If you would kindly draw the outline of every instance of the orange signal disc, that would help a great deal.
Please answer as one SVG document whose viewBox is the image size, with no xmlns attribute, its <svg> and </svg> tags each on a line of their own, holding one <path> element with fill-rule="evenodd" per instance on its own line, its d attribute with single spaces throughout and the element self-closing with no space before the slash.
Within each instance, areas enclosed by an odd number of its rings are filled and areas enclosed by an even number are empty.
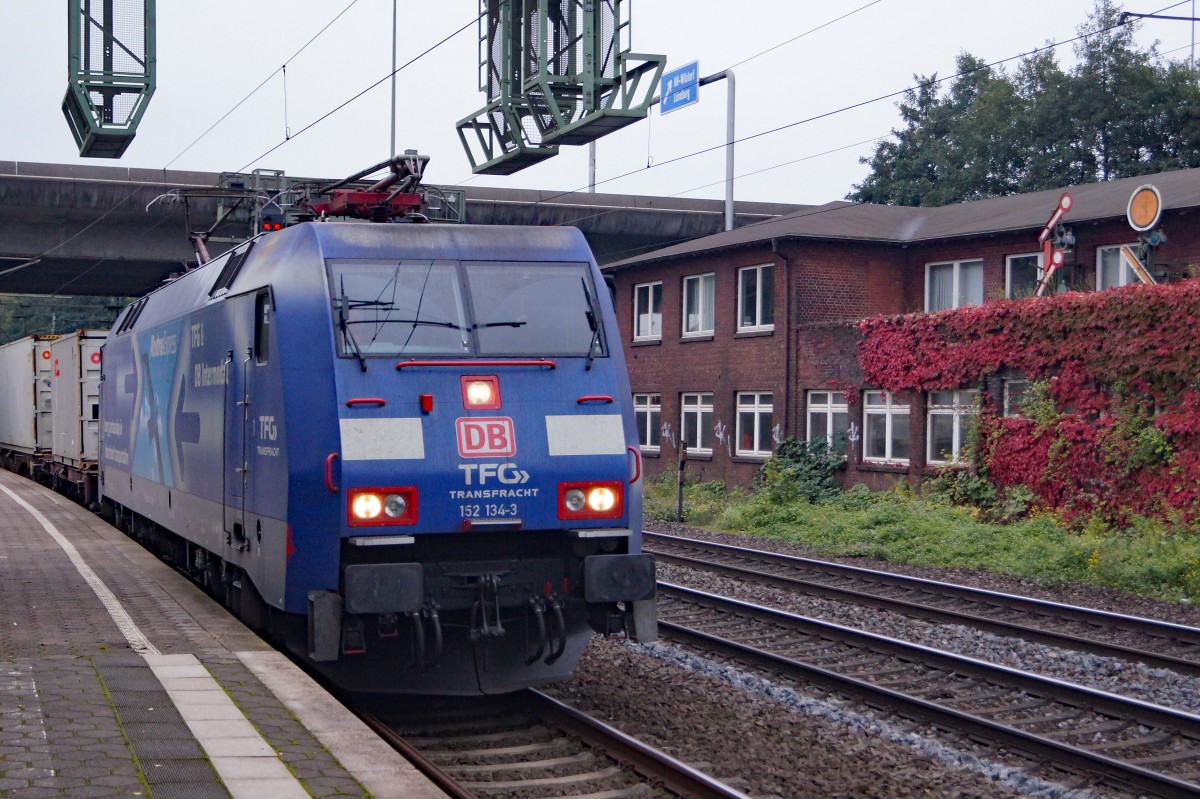
<svg viewBox="0 0 1200 799">
<path fill-rule="evenodd" d="M 1161 197 L 1156 187 L 1148 184 L 1137 188 L 1130 198 L 1127 211 L 1127 217 L 1130 225 L 1137 231 L 1149 231 L 1159 220 L 1162 209 Z"/>
</svg>

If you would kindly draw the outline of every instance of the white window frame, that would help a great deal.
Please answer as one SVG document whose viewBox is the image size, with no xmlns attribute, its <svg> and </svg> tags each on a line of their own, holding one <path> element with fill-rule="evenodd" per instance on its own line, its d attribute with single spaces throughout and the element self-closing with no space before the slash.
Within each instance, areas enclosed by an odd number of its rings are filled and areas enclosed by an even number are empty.
<svg viewBox="0 0 1200 799">
<path fill-rule="evenodd" d="M 1004 417 L 1024 418 L 1024 414 L 1020 411 L 1019 407 L 1014 407 L 1015 399 L 1012 395 L 1016 393 L 1013 389 L 1017 386 L 1022 386 L 1021 396 L 1027 396 L 1030 389 L 1031 381 L 1024 378 L 1011 378 L 1003 380 L 1003 413 Z"/>
<path fill-rule="evenodd" d="M 844 415 L 847 421 L 847 428 L 849 421 L 849 407 L 844 391 L 836 391 L 827 389 L 808 390 L 806 397 L 806 441 L 813 441 L 812 418 L 814 413 L 825 416 L 825 428 L 826 432 L 823 439 L 830 448 L 835 447 L 834 434 L 834 417 L 838 414 Z M 834 402 L 835 395 L 842 397 L 840 402 Z M 824 401 L 815 401 L 821 395 L 825 395 Z"/>
<path fill-rule="evenodd" d="M 910 405 L 896 403 L 892 391 L 872 390 L 863 393 L 863 461 L 872 463 L 909 464 L 909 458 L 899 458 L 894 456 L 893 445 L 894 434 L 893 429 L 893 419 L 898 416 L 909 417 Z M 885 424 L 885 452 L 883 456 L 866 456 L 871 425 L 870 420 L 871 416 L 882 416 Z M 886 402 L 882 405 L 871 405 L 870 400 L 872 395 L 883 395 Z"/>
<path fill-rule="evenodd" d="M 1005 269 L 1005 297 L 1011 299 L 1016 299 L 1013 295 L 1012 274 L 1013 262 L 1018 259 L 1036 258 L 1037 265 L 1036 270 L 1036 281 L 1035 286 L 1043 280 L 1044 276 L 1043 253 L 1020 253 L 1006 256 Z"/>
<path fill-rule="evenodd" d="M 773 268 L 775 264 L 768 263 L 738 269 L 738 291 L 737 332 L 750 332 L 773 331 L 774 275 Z M 753 324 L 743 324 L 746 301 L 745 293 L 749 279 L 754 279 L 755 291 L 755 307 L 753 311 Z M 764 304 L 764 285 L 769 285 L 771 302 Z M 762 321 L 769 313 L 772 321 L 766 322 Z"/>
<path fill-rule="evenodd" d="M 977 418 L 980 393 L 978 389 L 961 389 L 953 391 L 928 392 L 926 433 L 927 447 L 927 463 L 945 465 L 960 463 L 967 430 L 964 422 L 972 422 Z M 952 437 L 952 453 L 950 458 L 941 457 L 941 453 L 934 452 L 934 442 L 933 427 L 935 417 L 949 417 L 953 420 Z M 934 404 L 936 394 L 948 394 L 952 395 L 950 404 Z"/>
<path fill-rule="evenodd" d="M 633 341 L 657 341 L 662 339 L 662 281 L 655 281 L 647 283 L 638 284 L 634 286 L 633 312 Z M 645 289 L 645 296 L 649 306 L 646 314 L 649 318 L 650 331 L 641 330 L 641 292 Z M 655 292 L 657 293 L 659 310 L 657 314 L 653 312 Z"/>
<path fill-rule="evenodd" d="M 965 303 L 961 301 L 962 286 L 961 277 L 964 266 L 978 264 L 980 272 L 981 296 L 982 291 L 984 262 L 982 258 L 971 258 L 954 261 L 931 262 L 926 264 L 925 275 L 925 312 L 933 312 L 970 306 L 975 303 Z M 931 274 L 936 267 L 952 266 L 952 305 L 948 308 L 941 308 L 933 309 L 930 302 Z M 980 296 L 980 305 L 984 298 Z"/>
<path fill-rule="evenodd" d="M 1096 248 L 1096 260 L 1095 283 L 1097 290 L 1102 290 L 1134 284 L 1140 282 L 1136 274 L 1120 255 L 1121 246 L 1128 246 L 1135 251 L 1138 246 L 1137 242 L 1126 245 L 1103 246 Z M 1104 285 L 1103 270 L 1103 254 L 1111 251 L 1116 257 L 1121 268 L 1120 272 L 1123 281 L 1116 286 Z"/>
<path fill-rule="evenodd" d="M 773 392 L 738 392 L 736 396 L 736 440 L 738 445 L 735 451 L 738 456 L 757 457 L 769 457 L 774 451 L 771 429 L 773 425 Z M 755 443 L 755 448 L 745 449 L 740 446 L 743 439 L 743 428 L 742 419 L 744 412 L 753 416 L 753 430 L 750 430 L 751 441 Z M 765 437 L 768 449 L 758 449 L 757 446 Z"/>
<path fill-rule="evenodd" d="M 642 441 L 649 442 L 659 440 L 659 427 L 661 423 L 661 394 L 649 392 L 633 393 L 633 398 L 635 413 L 635 424 L 638 430 L 640 451 L 647 453 L 659 453 L 661 449 L 661 444 L 641 443 Z M 659 422 L 655 422 L 655 412 Z"/>
<path fill-rule="evenodd" d="M 709 392 L 684 392 L 680 396 L 681 418 L 681 441 L 687 441 L 689 453 L 700 455 L 711 455 L 713 450 L 712 442 L 714 437 L 712 428 L 713 410 L 713 394 Z M 705 422 L 705 413 L 709 416 L 707 424 Z M 690 402 L 690 398 L 696 398 L 696 402 Z M 689 417 L 693 418 L 689 428 Z"/>
<path fill-rule="evenodd" d="M 682 309 L 681 332 L 683 337 L 710 336 L 714 333 L 715 325 L 715 272 L 683 277 L 682 288 L 681 305 Z M 691 281 L 698 281 L 700 287 L 697 293 L 700 307 L 695 315 L 697 319 L 697 329 L 690 331 L 688 321 L 693 309 L 689 308 L 688 291 L 688 286 Z M 713 321 L 705 328 L 704 311 L 707 306 Z"/>
</svg>

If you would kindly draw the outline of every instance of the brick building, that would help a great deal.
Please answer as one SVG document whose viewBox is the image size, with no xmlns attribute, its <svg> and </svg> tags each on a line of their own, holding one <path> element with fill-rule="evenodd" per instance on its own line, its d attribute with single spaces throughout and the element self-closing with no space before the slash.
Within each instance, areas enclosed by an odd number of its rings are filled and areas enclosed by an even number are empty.
<svg viewBox="0 0 1200 799">
<path fill-rule="evenodd" d="M 685 440 L 690 478 L 745 485 L 783 437 L 823 439 L 848 453 L 844 482 L 888 488 L 899 479 L 916 480 L 931 467 L 956 462 L 964 443 L 966 423 L 982 388 L 1006 409 L 1016 409 L 1025 384 L 1019 374 L 1004 375 L 993 386 L 965 386 L 957 391 L 888 393 L 864 384 L 857 362 L 858 335 L 852 323 L 869 316 L 929 311 L 1032 296 L 1043 271 L 1040 235 L 1064 189 L 934 208 L 915 208 L 835 202 L 624 260 L 604 268 L 615 281 L 617 312 L 627 357 L 646 472 L 651 479 L 673 469 Z M 1160 283 L 1200 274 L 1200 168 L 1067 188 L 1074 201 L 1055 234 L 1066 246 L 1064 266 L 1054 274 L 1051 291 L 1101 290 L 1138 281 L 1119 253 L 1122 244 L 1137 250 L 1139 236 L 1126 219 L 1131 196 L 1140 185 L 1156 186 L 1164 208 L 1158 226 L 1169 238 L 1154 250 L 1151 271 Z"/>
</svg>

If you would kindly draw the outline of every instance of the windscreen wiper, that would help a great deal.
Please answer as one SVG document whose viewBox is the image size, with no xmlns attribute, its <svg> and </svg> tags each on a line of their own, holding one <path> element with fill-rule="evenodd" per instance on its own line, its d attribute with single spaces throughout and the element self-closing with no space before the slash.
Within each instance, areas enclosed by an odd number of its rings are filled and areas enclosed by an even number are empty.
<svg viewBox="0 0 1200 799">
<path fill-rule="evenodd" d="M 509 327 L 518 328 L 527 324 L 527 321 L 511 321 L 507 322 L 492 322 L 473 325 L 473 329 L 479 329 L 497 327 Z"/>
<path fill-rule="evenodd" d="M 393 323 L 402 324 L 411 324 L 415 326 L 432 326 L 449 328 L 459 330 L 463 329 L 460 325 L 447 321 L 412 319 L 384 318 L 386 319 L 369 319 L 349 320 L 345 321 L 345 325 L 364 324 L 380 325 Z"/>
<path fill-rule="evenodd" d="M 346 317 L 346 311 L 349 301 L 345 295 L 344 286 L 344 276 L 341 285 L 341 294 L 338 305 L 339 321 L 339 326 L 346 342 L 350 344 L 360 364 L 361 372 L 367 372 L 367 366 L 365 358 L 349 326 L 349 323 Z"/>
<path fill-rule="evenodd" d="M 595 355 L 596 346 L 599 340 L 600 330 L 594 305 L 585 279 L 581 276 L 581 283 L 587 305 L 587 309 L 585 315 L 592 332 L 592 337 L 589 345 L 585 367 L 585 371 L 590 371 Z"/>
</svg>

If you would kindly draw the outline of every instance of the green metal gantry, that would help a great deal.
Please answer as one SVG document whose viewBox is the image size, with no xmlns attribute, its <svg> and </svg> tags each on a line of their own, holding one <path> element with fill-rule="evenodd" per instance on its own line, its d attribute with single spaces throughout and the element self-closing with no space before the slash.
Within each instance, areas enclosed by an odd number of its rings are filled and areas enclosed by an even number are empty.
<svg viewBox="0 0 1200 799">
<path fill-rule="evenodd" d="M 480 0 L 480 90 L 487 94 L 487 106 L 457 123 L 458 133 L 475 173 L 510 174 L 557 154 L 559 144 L 582 145 L 645 117 L 666 62 L 665 56 L 630 53 L 629 0 Z"/>
<path fill-rule="evenodd" d="M 130 144 L 156 86 L 155 0 L 68 0 L 69 82 L 62 108 L 83 157 L 119 158 Z"/>
</svg>

